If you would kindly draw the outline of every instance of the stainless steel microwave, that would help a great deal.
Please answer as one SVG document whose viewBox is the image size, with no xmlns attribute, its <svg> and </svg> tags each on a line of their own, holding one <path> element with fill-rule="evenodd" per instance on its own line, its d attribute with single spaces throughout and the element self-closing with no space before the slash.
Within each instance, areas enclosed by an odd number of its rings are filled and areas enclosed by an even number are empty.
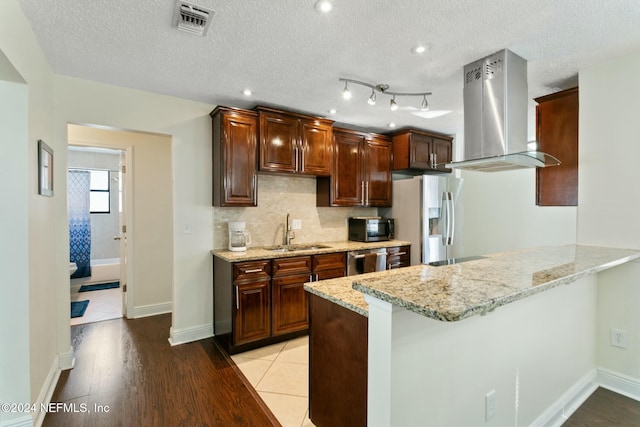
<svg viewBox="0 0 640 427">
<path fill-rule="evenodd" d="M 348 219 L 348 239 L 352 241 L 367 242 L 386 241 L 394 238 L 394 220 L 377 217 L 352 217 Z"/>
</svg>

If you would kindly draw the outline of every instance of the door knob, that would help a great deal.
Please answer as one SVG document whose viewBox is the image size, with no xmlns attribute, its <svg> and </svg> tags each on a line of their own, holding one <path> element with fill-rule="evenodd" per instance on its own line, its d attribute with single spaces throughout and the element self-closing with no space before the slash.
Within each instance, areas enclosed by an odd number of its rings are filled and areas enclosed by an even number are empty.
<svg viewBox="0 0 640 427">
<path fill-rule="evenodd" d="M 121 240 L 121 236 L 115 236 L 114 235 L 113 240 Z"/>
</svg>

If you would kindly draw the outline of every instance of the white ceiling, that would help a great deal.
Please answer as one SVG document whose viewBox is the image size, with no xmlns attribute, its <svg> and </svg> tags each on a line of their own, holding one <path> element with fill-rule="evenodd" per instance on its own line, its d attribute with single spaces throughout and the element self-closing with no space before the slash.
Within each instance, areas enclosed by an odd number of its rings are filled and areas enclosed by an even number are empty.
<svg viewBox="0 0 640 427">
<path fill-rule="evenodd" d="M 314 9 L 314 0 L 193 0 L 197 4 L 215 11 L 209 32 L 204 38 L 176 30 L 173 21 L 175 0 L 18 0 L 56 74 L 66 75 L 219 105 L 248 108 L 262 103 L 327 117 L 330 108 L 339 110 L 333 120 L 379 131 L 388 131 L 387 124 L 394 121 L 399 127 L 412 126 L 452 134 L 462 131 L 462 67 L 506 47 L 527 60 L 530 99 L 577 85 L 578 70 L 640 49 L 640 1 L 636 0 L 388 0 L 336 0 L 333 12 L 324 15 Z M 432 110 L 453 110 L 451 114 L 430 120 L 411 115 L 408 106 L 418 109 L 422 98 L 396 98 L 401 107 L 396 113 L 389 110 L 389 97 L 379 95 L 376 107 L 365 103 L 371 91 L 365 87 L 351 86 L 354 97 L 349 101 L 342 100 L 340 77 L 390 85 L 390 90 L 401 92 L 433 91 L 429 101 Z M 420 56 L 410 52 L 413 46 L 426 43 L 430 49 Z M 249 87 L 255 95 L 248 99 L 240 92 Z"/>
</svg>

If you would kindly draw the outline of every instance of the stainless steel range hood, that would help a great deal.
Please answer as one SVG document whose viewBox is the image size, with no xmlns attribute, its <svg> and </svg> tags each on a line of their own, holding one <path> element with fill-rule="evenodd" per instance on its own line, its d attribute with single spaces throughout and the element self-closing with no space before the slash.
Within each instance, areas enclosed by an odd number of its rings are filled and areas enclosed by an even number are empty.
<svg viewBox="0 0 640 427">
<path fill-rule="evenodd" d="M 527 111 L 528 105 L 527 62 L 522 58 L 506 49 L 464 66 L 464 87 L 463 91 L 464 107 L 464 161 L 449 163 L 445 167 L 491 172 L 536 167 L 544 167 L 557 165 L 561 162 L 549 154 L 527 150 Z"/>
</svg>

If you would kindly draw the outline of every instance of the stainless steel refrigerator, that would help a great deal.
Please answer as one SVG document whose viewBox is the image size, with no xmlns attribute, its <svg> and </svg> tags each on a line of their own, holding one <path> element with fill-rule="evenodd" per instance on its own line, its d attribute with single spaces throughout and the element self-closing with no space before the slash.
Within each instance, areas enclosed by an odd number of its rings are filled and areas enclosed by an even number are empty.
<svg viewBox="0 0 640 427">
<path fill-rule="evenodd" d="M 411 256 L 411 265 L 429 263 L 459 257 L 462 252 L 461 238 L 462 210 L 462 194 L 463 180 L 459 178 L 437 175 L 423 175 L 407 179 L 397 179 L 393 181 L 393 207 L 384 215 L 395 219 L 395 239 L 412 241 Z"/>
</svg>

